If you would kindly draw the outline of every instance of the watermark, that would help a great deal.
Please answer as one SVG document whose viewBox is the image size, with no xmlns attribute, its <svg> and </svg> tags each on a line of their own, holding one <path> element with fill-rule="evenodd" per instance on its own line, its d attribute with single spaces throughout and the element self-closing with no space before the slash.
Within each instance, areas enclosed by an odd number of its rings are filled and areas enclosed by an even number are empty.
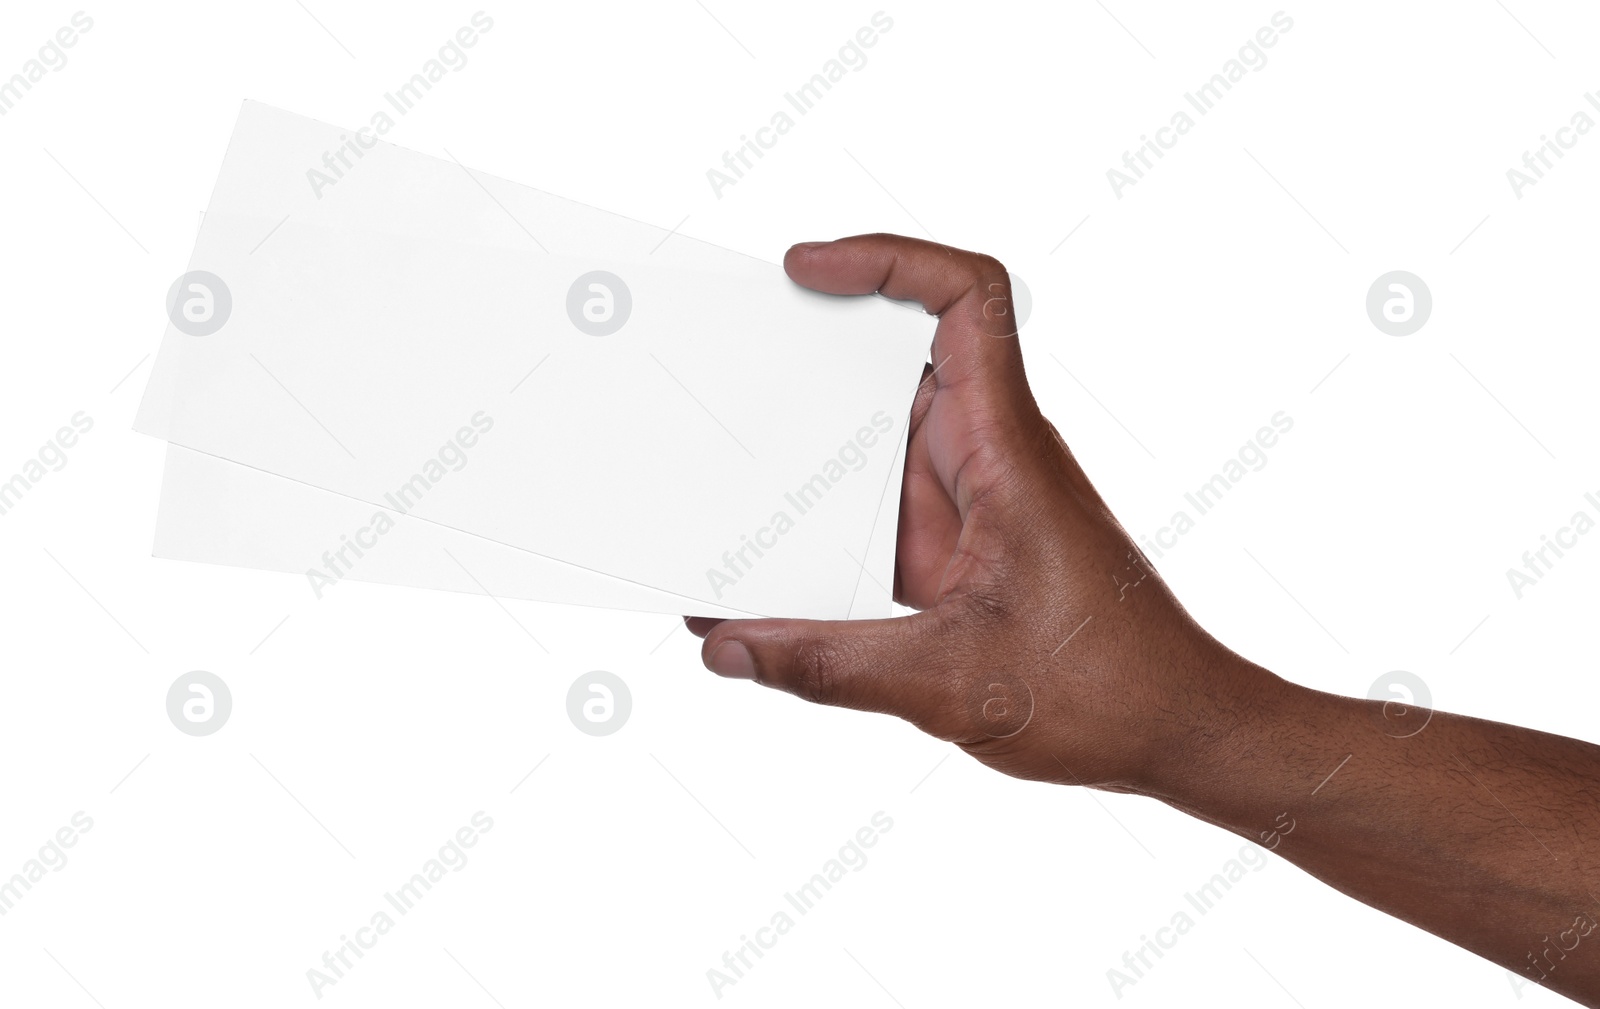
<svg viewBox="0 0 1600 1009">
<path fill-rule="evenodd" d="M 1251 73 L 1264 69 L 1269 62 L 1265 49 L 1274 47 L 1282 34 L 1287 34 L 1294 26 L 1294 20 L 1280 10 L 1272 15 L 1269 24 L 1262 27 L 1240 47 L 1236 57 L 1228 59 L 1219 71 L 1193 91 L 1183 94 L 1183 101 L 1201 117 L 1208 115 L 1233 87 Z M 1196 124 L 1196 120 L 1182 107 L 1171 115 L 1168 124 L 1156 130 L 1154 140 L 1142 133 L 1139 146 L 1124 152 L 1121 168 L 1113 167 L 1107 170 L 1106 176 L 1117 199 L 1122 199 L 1124 190 L 1137 184 L 1156 163 L 1150 159 L 1162 160 Z"/>
<path fill-rule="evenodd" d="M 355 965 L 351 957 L 358 961 L 377 945 L 380 939 L 393 929 L 398 919 L 410 913 L 428 892 L 449 873 L 461 871 L 468 863 L 467 849 L 476 846 L 481 836 L 493 830 L 494 820 L 481 810 L 472 814 L 469 825 L 462 826 L 422 865 L 421 869 L 393 891 L 381 895 L 385 905 L 370 916 L 367 924 L 354 930 L 354 938 L 342 933 L 338 946 L 324 952 L 320 966 L 306 970 L 306 978 L 316 998 L 321 1000 L 326 989 L 335 986 Z"/>
<path fill-rule="evenodd" d="M 409 480 L 383 496 L 392 511 L 402 516 L 415 507 L 426 493 L 452 472 L 460 472 L 469 462 L 468 450 L 476 446 L 480 437 L 494 427 L 494 418 L 479 410 L 470 418 L 470 425 L 462 425 L 435 454 L 423 462 Z M 307 568 L 305 575 L 318 601 L 322 598 L 324 590 L 336 584 L 353 571 L 356 564 L 368 551 L 377 547 L 382 537 L 396 526 L 395 519 L 387 510 L 375 511 L 368 523 L 348 534 L 340 533 L 340 546 L 322 552 L 323 568 Z"/>
<path fill-rule="evenodd" d="M 1420 277 L 1406 271 L 1391 271 L 1377 278 L 1369 288 L 1366 298 L 1366 308 L 1369 319 L 1380 331 L 1392 336 L 1406 336 L 1416 332 L 1428 321 L 1432 308 L 1431 291 Z"/>
<path fill-rule="evenodd" d="M 798 520 L 819 503 L 830 489 L 846 478 L 850 472 L 860 472 L 868 463 L 867 452 L 878 444 L 895 427 L 892 419 L 885 411 L 877 411 L 871 418 L 871 426 L 863 426 L 807 481 L 783 496 L 788 507 L 776 510 L 767 523 L 748 535 L 740 534 L 740 546 L 723 552 L 721 568 L 707 567 L 706 575 L 715 599 L 720 600 L 725 590 L 732 587 L 754 568 L 755 564 L 767 551 L 778 547 L 781 537 L 794 528 Z"/>
<path fill-rule="evenodd" d="M 1283 812 L 1278 815 L 1270 828 L 1259 832 L 1262 846 L 1270 851 L 1275 851 L 1286 836 L 1292 833 L 1297 825 L 1296 820 L 1287 812 Z"/>
<path fill-rule="evenodd" d="M 1127 551 L 1127 563 L 1119 570 L 1111 572 L 1112 582 L 1118 590 L 1118 603 L 1125 601 L 1133 591 L 1137 589 L 1155 574 L 1146 557 L 1136 547 Z"/>
<path fill-rule="evenodd" d="M 748 134 L 741 134 L 739 145 L 723 154 L 721 167 L 707 168 L 706 176 L 714 194 L 720 201 L 724 190 L 737 184 L 755 164 L 752 158 L 759 160 L 796 126 L 797 118 L 809 114 L 829 91 L 849 74 L 863 69 L 869 63 L 865 49 L 874 47 L 882 36 L 893 28 L 894 22 L 884 11 L 877 11 L 871 17 L 869 25 L 864 25 L 838 49 L 836 56 L 827 60 L 818 72 L 794 90 L 783 95 L 784 105 L 772 113 L 766 125 L 756 129 L 753 140 Z"/>
<path fill-rule="evenodd" d="M 1563 558 L 1567 551 L 1580 544 L 1580 538 L 1596 527 L 1596 519 L 1586 510 L 1581 508 L 1572 515 L 1567 524 L 1555 530 L 1553 534 L 1541 534 L 1541 546 L 1523 552 L 1521 571 L 1512 566 L 1506 570 L 1506 578 L 1518 602 L 1523 598 L 1525 590 L 1535 585 L 1554 569 L 1555 562 Z M 1600 497 L 1592 492 L 1585 494 L 1585 502 L 1600 515 Z"/>
<path fill-rule="evenodd" d="M 1595 121 L 1586 110 L 1581 108 L 1570 116 L 1568 125 L 1558 128 L 1553 139 L 1547 134 L 1541 134 L 1541 144 L 1532 150 L 1523 152 L 1521 169 L 1514 167 L 1507 170 L 1506 175 L 1515 197 L 1521 201 L 1526 189 L 1537 185 L 1565 154 L 1576 146 L 1579 139 L 1594 129 Z M 1594 109 L 1600 112 L 1600 95 L 1587 92 L 1582 97 Z"/>
<path fill-rule="evenodd" d="M 628 720 L 631 713 L 631 692 L 622 678 L 608 671 L 598 670 L 584 674 L 575 679 L 568 691 L 566 702 L 569 719 L 579 731 L 592 736 L 607 736 L 619 731 Z"/>
<path fill-rule="evenodd" d="M 1005 332 L 990 335 L 1000 338 L 1019 337 L 1021 329 L 1031 313 L 1032 305 L 1031 290 L 1015 272 L 1007 271 L 1007 282 L 1003 284 L 997 280 L 986 284 L 987 297 L 982 308 L 983 318 L 996 324 Z"/>
<path fill-rule="evenodd" d="M 192 736 L 207 736 L 219 730 L 230 718 L 232 705 L 231 692 L 221 677 L 208 671 L 196 670 L 180 675 L 171 685 L 166 697 L 166 709 L 170 720 L 180 731 Z"/>
<path fill-rule="evenodd" d="M 1258 429 L 1252 439 L 1244 444 L 1235 456 L 1225 461 L 1218 472 L 1194 491 L 1184 494 L 1185 500 L 1193 510 L 1180 508 L 1170 518 L 1168 524 L 1161 527 L 1151 536 L 1141 536 L 1140 540 L 1146 550 L 1158 559 L 1178 544 L 1179 538 L 1195 528 L 1198 519 L 1216 507 L 1227 493 L 1245 479 L 1249 472 L 1260 472 L 1269 462 L 1268 451 L 1277 445 L 1279 438 L 1293 429 L 1294 421 L 1284 410 L 1271 415 L 1270 426 L 1264 425 Z"/>
<path fill-rule="evenodd" d="M 1565 961 L 1567 953 L 1575 951 L 1581 943 L 1581 939 L 1592 934 L 1597 926 L 1596 920 L 1586 912 L 1579 912 L 1574 919 L 1571 927 L 1558 933 L 1554 940 L 1546 933 L 1537 945 L 1543 946 L 1541 952 L 1537 954 L 1530 950 L 1526 955 L 1529 964 L 1521 969 L 1537 983 L 1542 983 L 1559 967 L 1559 961 Z M 1514 981 L 1512 990 L 1521 998 L 1520 990 Z"/>
<path fill-rule="evenodd" d="M 721 966 L 708 969 L 707 978 L 713 993 L 720 1000 L 726 989 L 733 986 L 795 926 L 797 918 L 809 914 L 828 892 L 851 873 L 861 871 L 868 863 L 867 849 L 875 846 L 882 835 L 891 831 L 895 823 L 884 811 L 877 811 L 872 814 L 868 825 L 863 826 L 821 866 L 820 870 L 793 891 L 782 894 L 785 905 L 771 915 L 768 924 L 755 929 L 754 937 L 742 933 L 739 945 L 723 954 Z"/>
<path fill-rule="evenodd" d="M 1387 734 L 1395 738 L 1408 738 L 1421 732 L 1432 719 L 1431 692 L 1423 679 L 1415 673 L 1402 670 L 1394 670 L 1379 676 L 1368 689 L 1368 699 L 1384 701 L 1378 712 L 1378 727 Z"/>
<path fill-rule="evenodd" d="M 0 916 L 10 913 L 18 902 L 46 877 L 47 872 L 58 872 L 66 866 L 68 859 L 65 849 L 74 847 L 82 834 L 88 833 L 95 823 L 84 811 L 77 811 L 71 816 L 68 824 L 61 827 L 39 848 L 35 856 L 26 860 L 19 872 L 0 883 Z"/>
<path fill-rule="evenodd" d="M 631 315 L 632 301 L 630 289 L 622 279 L 613 273 L 598 270 L 585 273 L 574 280 L 567 293 L 566 304 L 567 313 L 574 326 L 580 331 L 590 336 L 609 336 L 620 330 Z"/>
<path fill-rule="evenodd" d="M 1016 735 L 1026 728 L 1034 714 L 1035 703 L 1031 688 L 1024 680 L 1012 674 L 1002 673 L 987 676 L 969 690 L 967 700 L 968 716 L 975 728 L 994 739 L 1008 738 Z"/>
<path fill-rule="evenodd" d="M 64 469 L 69 461 L 68 451 L 77 445 L 80 437 L 94 428 L 94 420 L 82 410 L 70 417 L 70 426 L 62 425 L 33 457 L 26 460 L 12 476 L 0 483 L 0 517 L 9 514 L 29 491 L 51 473 Z"/>
<path fill-rule="evenodd" d="M 231 291 L 221 277 L 206 271 L 190 271 L 179 277 L 169 289 L 166 304 L 168 318 L 179 331 L 191 336 L 209 336 L 219 331 L 231 316 L 232 306 Z"/>
<path fill-rule="evenodd" d="M 17 103 L 50 73 L 62 71 L 69 61 L 65 50 L 75 46 L 82 34 L 86 34 L 94 27 L 94 21 L 81 10 L 72 15 L 68 24 L 61 27 L 44 44 L 33 58 L 28 59 L 17 73 L 0 83 L 0 117 L 9 114 Z"/>
<path fill-rule="evenodd" d="M 463 25 L 437 51 L 436 56 L 427 60 L 418 72 L 392 92 L 386 92 L 383 97 L 385 103 L 397 116 L 404 117 L 446 76 L 464 69 L 469 62 L 465 50 L 475 46 L 481 36 L 493 30 L 494 20 L 481 10 L 473 14 L 468 25 Z M 320 201 L 325 190 L 337 184 L 396 124 L 396 118 L 381 106 L 370 115 L 368 125 L 357 129 L 354 135 L 341 135 L 341 145 L 325 152 L 320 166 L 307 169 L 306 176 L 314 194 Z"/>
<path fill-rule="evenodd" d="M 1135 985 L 1154 967 L 1151 957 L 1158 961 L 1178 944 L 1181 938 L 1194 928 L 1197 919 L 1181 908 L 1173 914 L 1167 924 L 1155 930 L 1154 938 L 1147 934 L 1140 935 L 1141 945 L 1124 952 L 1121 967 L 1110 967 L 1106 973 L 1113 992 L 1120 1001 L 1126 989 Z M 1259 872 L 1269 861 L 1259 846 L 1249 843 L 1239 849 L 1237 857 L 1228 859 L 1216 874 L 1192 892 L 1186 892 L 1182 899 L 1201 917 L 1208 914 L 1228 891 L 1249 874 Z"/>
</svg>

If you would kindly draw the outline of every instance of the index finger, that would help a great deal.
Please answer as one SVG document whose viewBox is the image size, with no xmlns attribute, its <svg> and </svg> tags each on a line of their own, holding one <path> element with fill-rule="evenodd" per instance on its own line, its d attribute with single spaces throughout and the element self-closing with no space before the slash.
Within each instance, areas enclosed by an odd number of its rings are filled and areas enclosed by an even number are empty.
<svg viewBox="0 0 1600 1009">
<path fill-rule="evenodd" d="M 790 277 L 802 285 L 825 293 L 855 295 L 878 292 L 892 299 L 914 301 L 941 320 L 933 344 L 933 359 L 941 389 L 973 378 L 1001 394 L 1027 393 L 1018 349 L 1009 275 L 1001 262 L 993 257 L 927 241 L 895 235 L 871 234 L 824 242 L 806 242 L 790 248 L 783 263 Z"/>
</svg>

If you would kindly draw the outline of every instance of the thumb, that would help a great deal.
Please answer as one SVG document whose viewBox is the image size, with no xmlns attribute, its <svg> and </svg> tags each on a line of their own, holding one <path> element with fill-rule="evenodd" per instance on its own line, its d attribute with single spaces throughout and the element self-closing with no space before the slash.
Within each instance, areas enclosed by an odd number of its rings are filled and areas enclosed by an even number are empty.
<svg viewBox="0 0 1600 1009">
<path fill-rule="evenodd" d="M 730 620 L 718 624 L 707 634 L 701 651 L 708 669 L 724 677 L 751 679 L 816 703 L 897 715 L 930 731 L 947 720 L 957 699 L 955 686 L 941 677 L 947 634 L 945 617 L 931 610 L 904 617 L 874 620 L 826 621 L 780 619 Z"/>
</svg>

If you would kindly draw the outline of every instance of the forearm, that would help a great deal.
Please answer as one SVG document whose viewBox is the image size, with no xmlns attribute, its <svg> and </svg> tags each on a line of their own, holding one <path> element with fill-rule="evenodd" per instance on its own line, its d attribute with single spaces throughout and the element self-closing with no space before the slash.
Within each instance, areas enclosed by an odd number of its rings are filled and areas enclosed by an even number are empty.
<svg viewBox="0 0 1600 1009">
<path fill-rule="evenodd" d="M 1230 674 L 1253 689 L 1195 720 L 1188 747 L 1176 747 L 1142 792 L 1264 845 L 1348 895 L 1463 946 L 1517 973 L 1589 1005 L 1600 1005 L 1600 899 L 1600 842 L 1600 746 L 1500 723 L 1415 709 L 1403 714 L 1378 702 L 1340 697 L 1298 687 L 1241 661 Z"/>
</svg>

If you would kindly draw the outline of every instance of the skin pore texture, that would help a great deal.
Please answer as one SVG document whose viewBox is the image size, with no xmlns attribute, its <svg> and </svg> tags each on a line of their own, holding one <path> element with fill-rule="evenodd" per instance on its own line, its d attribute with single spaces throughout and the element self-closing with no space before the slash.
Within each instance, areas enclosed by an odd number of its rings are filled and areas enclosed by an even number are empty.
<svg viewBox="0 0 1600 1009">
<path fill-rule="evenodd" d="M 913 406 L 898 538 L 895 599 L 918 612 L 889 620 L 841 621 L 687 619 L 711 671 L 790 692 L 808 701 L 897 715 L 1006 775 L 1147 796 L 1272 849 L 1334 888 L 1589 1006 L 1600 1003 L 1600 746 L 1529 729 L 1384 702 L 1335 696 L 1295 685 L 1231 652 L 1188 615 L 1107 508 L 1052 425 L 1041 415 L 1024 376 L 1005 267 L 990 257 L 899 236 L 869 235 L 792 247 L 784 266 L 796 283 L 825 292 L 914 300 L 939 319 L 931 359 Z M 1293 832 L 1273 833 L 1292 817 Z"/>
</svg>

